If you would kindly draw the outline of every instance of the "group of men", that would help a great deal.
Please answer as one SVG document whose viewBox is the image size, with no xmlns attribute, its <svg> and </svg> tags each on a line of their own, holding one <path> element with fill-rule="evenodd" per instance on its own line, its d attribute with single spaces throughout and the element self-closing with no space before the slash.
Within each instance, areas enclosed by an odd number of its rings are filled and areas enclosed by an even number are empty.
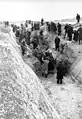
<svg viewBox="0 0 82 119">
<path fill-rule="evenodd" d="M 48 22 L 44 23 L 44 21 L 42 18 L 40 23 L 34 23 L 30 21 L 28 23 L 26 20 L 25 24 L 21 24 L 21 26 L 20 27 L 15 25 L 12 25 L 13 31 L 15 34 L 17 39 L 17 43 L 21 46 L 22 55 L 24 56 L 26 52 L 26 48 L 28 44 L 29 49 L 30 47 L 32 51 L 32 55 L 36 57 L 39 60 L 42 67 L 42 71 L 41 71 L 43 76 L 47 77 L 49 73 L 53 73 L 55 61 L 53 57 L 51 52 L 49 52 L 49 41 L 47 40 L 49 36 L 50 33 L 55 34 L 57 34 L 58 31 L 58 35 L 61 35 L 61 26 L 59 23 L 57 27 L 56 24 L 53 22 Z M 48 36 L 45 37 L 44 32 L 46 31 Z M 45 26 L 46 28 L 46 29 L 44 28 Z"/>
<path fill-rule="evenodd" d="M 76 43 L 78 40 L 79 44 L 80 45 L 82 38 L 82 27 L 80 23 L 78 30 L 77 28 L 77 30 L 73 30 L 73 27 L 70 25 L 66 24 L 64 30 L 65 28 L 65 33 L 64 38 L 67 36 L 69 40 L 70 41 L 74 40 Z"/>
<path fill-rule="evenodd" d="M 48 37 L 48 35 L 46 39 L 44 36 L 44 26 L 43 28 L 44 24 L 46 26 L 46 30 L 49 34 L 53 33 L 52 34 L 56 35 L 55 40 L 54 38 L 55 50 L 56 51 L 63 53 L 64 48 L 63 45 L 60 45 L 60 40 L 62 40 L 58 37 L 61 36 L 62 32 L 61 28 L 62 28 L 61 24 L 60 23 L 56 24 L 53 22 L 44 22 L 44 19 L 41 19 L 41 21 L 42 22 L 34 23 L 30 21 L 26 21 L 25 24 L 21 24 L 21 26 L 20 27 L 15 25 L 12 25 L 13 31 L 15 34 L 17 39 L 17 43 L 21 46 L 22 55 L 24 56 L 26 52 L 26 50 L 27 44 L 28 46 L 32 51 L 32 55 L 36 57 L 39 61 L 41 65 L 41 68 L 42 76 L 47 77 L 49 73 L 54 73 L 55 66 L 56 64 L 57 76 L 57 83 L 60 84 L 58 83 L 62 84 L 62 81 L 63 77 L 67 72 L 67 68 L 68 68 L 66 63 L 63 61 L 57 62 L 57 60 L 53 58 L 53 56 L 51 52 L 49 52 L 49 42 L 47 41 Z M 77 35 L 76 36 L 76 32 L 73 31 L 73 27 L 70 25 L 66 24 L 65 27 L 65 36 L 66 38 L 66 33 L 69 39 L 70 42 L 72 39 L 72 35 L 74 32 L 74 39 L 76 39 Z M 82 32 L 81 29 L 82 28 L 79 28 L 78 33 Z M 62 51 L 59 50 L 62 49 Z M 34 32 L 34 36 L 33 34 Z"/>
</svg>

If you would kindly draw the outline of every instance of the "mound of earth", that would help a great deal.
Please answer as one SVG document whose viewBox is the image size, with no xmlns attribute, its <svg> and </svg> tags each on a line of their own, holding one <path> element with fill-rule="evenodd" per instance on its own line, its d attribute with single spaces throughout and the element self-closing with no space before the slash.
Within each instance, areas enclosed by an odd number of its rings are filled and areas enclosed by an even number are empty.
<svg viewBox="0 0 82 119">
<path fill-rule="evenodd" d="M 54 107 L 52 102 L 53 102 L 47 94 L 44 88 L 40 82 L 38 78 L 31 68 L 30 68 L 28 64 L 27 66 L 24 62 L 21 56 L 21 54 L 18 45 L 17 45 L 13 34 L 11 31 L 11 29 L 7 28 L 0 27 L 0 119 L 60 119 L 59 116 L 59 115 Z"/>
</svg>

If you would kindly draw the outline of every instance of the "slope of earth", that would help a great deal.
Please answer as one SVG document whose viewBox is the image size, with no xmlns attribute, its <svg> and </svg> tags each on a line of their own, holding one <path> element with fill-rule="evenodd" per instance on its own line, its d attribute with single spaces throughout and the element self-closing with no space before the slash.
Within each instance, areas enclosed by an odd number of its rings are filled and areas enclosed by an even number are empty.
<svg viewBox="0 0 82 119">
<path fill-rule="evenodd" d="M 56 110 L 53 105 L 53 102 L 47 94 L 35 73 L 33 71 L 29 66 L 25 64 L 21 56 L 20 49 L 19 51 L 19 46 L 17 45 L 15 40 L 16 40 L 10 28 L 7 28 L 0 26 L 0 119 L 60 119 L 60 118 Z"/>
</svg>

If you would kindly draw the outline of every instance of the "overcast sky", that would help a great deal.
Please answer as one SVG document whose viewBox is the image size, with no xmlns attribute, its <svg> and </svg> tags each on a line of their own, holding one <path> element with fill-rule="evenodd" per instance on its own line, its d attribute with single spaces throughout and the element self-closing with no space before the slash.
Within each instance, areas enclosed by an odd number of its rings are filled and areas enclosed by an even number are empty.
<svg viewBox="0 0 82 119">
<path fill-rule="evenodd" d="M 73 0 L 0 0 L 0 19 L 1 21 L 5 20 L 14 21 L 29 20 L 27 19 L 36 20 L 41 20 L 39 19 L 44 18 L 44 20 L 53 20 L 51 21 L 59 19 L 72 18 L 76 17 L 77 12 L 78 13 L 82 16 L 82 4 L 81 0 L 75 0 L 77 1 Z"/>
</svg>

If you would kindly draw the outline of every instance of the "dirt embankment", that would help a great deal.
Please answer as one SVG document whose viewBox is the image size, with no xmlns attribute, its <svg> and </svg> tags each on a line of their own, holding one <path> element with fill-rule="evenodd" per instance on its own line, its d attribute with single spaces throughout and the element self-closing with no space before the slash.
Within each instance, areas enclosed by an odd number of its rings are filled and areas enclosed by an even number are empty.
<svg viewBox="0 0 82 119">
<path fill-rule="evenodd" d="M 47 94 L 44 88 L 40 82 L 38 78 L 31 68 L 27 65 L 26 65 L 21 56 L 20 51 L 13 35 L 11 31 L 12 30 L 7 30 L 7 27 L 4 33 L 4 29 L 6 28 L 0 28 L 0 119 L 39 119 L 60 119 L 58 114 L 55 108 L 54 108 L 51 100 Z"/>
</svg>

